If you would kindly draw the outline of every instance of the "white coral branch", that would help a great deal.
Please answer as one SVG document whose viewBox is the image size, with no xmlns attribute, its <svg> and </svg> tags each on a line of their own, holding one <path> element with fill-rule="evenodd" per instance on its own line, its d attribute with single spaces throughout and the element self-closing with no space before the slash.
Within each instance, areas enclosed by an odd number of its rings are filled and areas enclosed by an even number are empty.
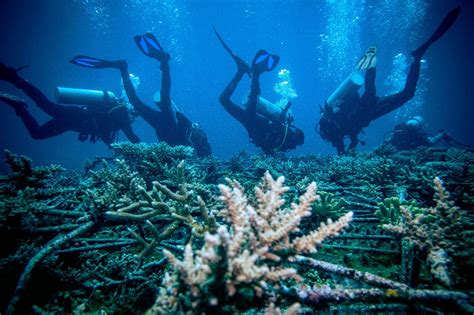
<svg viewBox="0 0 474 315">
<path fill-rule="evenodd" d="M 353 212 L 348 212 L 343 216 L 339 218 L 336 222 L 332 222 L 332 220 L 328 219 L 327 223 L 322 222 L 319 228 L 307 235 L 297 238 L 293 240 L 292 245 L 295 250 L 300 253 L 312 253 L 316 252 L 316 247 L 329 237 L 338 235 L 345 227 L 347 227 L 353 216 Z"/>
</svg>

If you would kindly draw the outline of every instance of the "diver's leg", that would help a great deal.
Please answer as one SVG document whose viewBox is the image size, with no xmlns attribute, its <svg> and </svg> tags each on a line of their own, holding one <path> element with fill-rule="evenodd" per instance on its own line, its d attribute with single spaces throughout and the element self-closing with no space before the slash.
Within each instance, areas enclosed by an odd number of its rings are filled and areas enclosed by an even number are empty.
<svg viewBox="0 0 474 315">
<path fill-rule="evenodd" d="M 171 79 L 169 63 L 170 56 L 165 52 L 161 57 L 156 59 L 161 62 L 160 68 L 162 72 L 161 84 L 160 95 L 160 101 L 158 104 L 162 112 L 165 116 L 168 121 L 171 122 L 170 127 L 178 128 L 178 120 L 176 114 L 176 109 L 173 107 L 171 99 Z"/>
<path fill-rule="evenodd" d="M 239 69 L 220 95 L 219 100 L 224 109 L 236 119 L 242 122 L 245 116 L 244 110 L 233 102 L 232 103 L 231 97 L 235 90 L 238 84 L 241 80 L 243 76 L 246 72 L 241 69 Z"/>
<path fill-rule="evenodd" d="M 2 93 L 0 96 L 0 100 L 8 105 L 15 110 L 16 114 L 23 122 L 29 133 L 32 138 L 37 139 L 42 139 L 41 136 L 40 127 L 38 123 L 35 118 L 31 115 L 27 109 L 27 103 L 13 96 L 8 94 Z"/>
<path fill-rule="evenodd" d="M 213 29 L 218 38 L 218 39 L 224 48 L 229 54 L 236 64 L 238 69 L 238 72 L 241 72 L 246 73 L 250 75 L 250 71 L 251 71 L 250 67 L 244 62 L 242 58 L 239 57 L 236 53 L 232 51 L 222 38 L 215 28 L 213 26 Z"/>
<path fill-rule="evenodd" d="M 142 102 L 138 97 L 132 83 L 128 70 L 128 66 L 125 60 L 120 60 L 122 61 L 117 61 L 116 65 L 112 68 L 116 68 L 120 71 L 125 91 L 130 102 L 134 108 L 142 118 L 146 121 L 154 128 L 156 128 L 156 122 L 158 119 L 158 112 L 154 110 Z"/>
<path fill-rule="evenodd" d="M 261 93 L 260 83 L 259 80 L 260 74 L 256 72 L 254 72 L 252 76 L 251 83 L 250 91 L 248 101 L 246 105 L 246 109 L 248 113 L 253 114 L 251 115 L 256 114 L 256 107 L 258 100 L 258 98 Z"/>
<path fill-rule="evenodd" d="M 419 76 L 421 64 L 421 60 L 415 59 L 411 65 L 408 75 L 406 80 L 404 89 L 400 92 L 392 95 L 380 98 L 371 116 L 371 120 L 374 120 L 380 117 L 397 109 L 402 106 L 407 102 L 414 97 Z"/>
<path fill-rule="evenodd" d="M 338 155 L 341 156 L 345 154 L 346 152 L 344 147 L 344 143 L 343 138 L 339 138 L 341 139 L 335 139 L 332 141 L 332 145 L 336 148 L 337 152 Z"/>
<path fill-rule="evenodd" d="M 349 136 L 350 138 L 350 142 L 348 147 L 348 151 L 350 151 L 354 150 L 357 146 L 359 142 L 357 135 L 358 134 L 353 134 Z"/>
<path fill-rule="evenodd" d="M 443 36 L 450 29 L 457 19 L 461 10 L 459 6 L 448 13 L 438 27 L 427 41 L 426 41 L 416 49 L 411 52 L 412 56 L 416 59 L 421 60 L 423 55 L 431 45 Z"/>
<path fill-rule="evenodd" d="M 23 111 L 25 111 L 27 107 L 27 103 L 23 100 L 13 95 L 7 93 L 1 92 L 0 93 L 0 101 L 5 103 L 11 107 L 13 109 L 14 109 L 18 117 Z"/>
<path fill-rule="evenodd" d="M 40 126 L 36 126 L 32 124 L 30 125 L 31 121 L 26 122 L 28 118 L 20 116 L 25 124 L 28 130 L 31 137 L 37 140 L 49 138 L 62 134 L 70 129 L 65 124 L 58 120 L 54 118 L 44 124 Z M 30 117 L 33 119 L 35 118 Z"/>
<path fill-rule="evenodd" d="M 56 119 L 52 119 L 46 123 L 40 126 L 37 121 L 25 107 L 19 110 L 14 109 L 24 124 L 32 138 L 37 140 L 49 138 L 63 133 L 69 130 L 67 126 Z"/>
<path fill-rule="evenodd" d="M 64 111 L 64 107 L 50 100 L 35 86 L 25 80 L 22 79 L 16 83 L 15 82 L 15 86 L 22 90 L 27 95 L 34 101 L 39 108 L 49 115 L 53 117 L 57 117 L 61 116 Z"/>
<path fill-rule="evenodd" d="M 364 86 L 364 92 L 362 96 L 361 97 L 361 104 L 370 106 L 371 104 L 375 104 L 376 98 L 376 88 L 375 84 L 376 74 L 376 68 L 374 67 L 366 70 Z"/>
<path fill-rule="evenodd" d="M 44 111 L 49 115 L 55 117 L 60 115 L 61 109 L 62 106 L 51 101 L 35 86 L 20 77 L 15 69 L 6 66 L 0 63 L 0 79 L 5 80 L 11 83 L 21 90 L 33 100 L 34 100 L 38 107 Z"/>
<path fill-rule="evenodd" d="M 151 126 L 155 126 L 155 122 L 158 113 L 144 104 L 138 97 L 131 81 L 130 76 L 128 70 L 128 63 L 124 60 L 115 60 L 111 61 L 87 56 L 77 56 L 70 62 L 80 66 L 91 68 L 101 68 L 99 69 L 110 68 L 117 69 L 120 71 L 125 91 L 130 102 L 139 115 L 143 117 Z"/>
<path fill-rule="evenodd" d="M 133 130 L 129 124 L 125 124 L 122 126 L 122 130 L 130 142 L 135 143 L 139 143 L 140 141 L 140 140 Z"/>
</svg>

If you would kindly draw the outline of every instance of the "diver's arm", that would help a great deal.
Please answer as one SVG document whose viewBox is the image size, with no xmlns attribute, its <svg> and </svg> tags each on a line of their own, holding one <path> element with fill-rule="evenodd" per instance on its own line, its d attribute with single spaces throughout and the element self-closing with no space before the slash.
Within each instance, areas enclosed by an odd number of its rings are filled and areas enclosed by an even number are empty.
<svg viewBox="0 0 474 315">
<path fill-rule="evenodd" d="M 223 91 L 219 98 L 220 102 L 226 111 L 230 114 L 236 119 L 240 121 L 244 120 L 245 113 L 243 109 L 239 106 L 232 102 L 230 98 L 235 90 L 238 84 L 242 78 L 245 72 L 241 71 L 237 71 L 237 72 Z"/>
</svg>

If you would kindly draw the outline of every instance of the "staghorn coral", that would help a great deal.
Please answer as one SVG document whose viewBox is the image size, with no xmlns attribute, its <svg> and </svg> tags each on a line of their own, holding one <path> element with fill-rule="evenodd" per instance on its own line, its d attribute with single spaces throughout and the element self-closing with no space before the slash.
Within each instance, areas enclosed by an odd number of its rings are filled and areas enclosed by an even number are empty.
<svg viewBox="0 0 474 315">
<path fill-rule="evenodd" d="M 460 244 L 462 244 L 465 231 L 463 217 L 459 208 L 455 206 L 449 199 L 449 194 L 445 189 L 441 180 L 437 176 L 434 180 L 435 197 L 434 195 L 435 207 L 421 208 L 421 213 L 415 213 L 403 206 L 400 207 L 400 212 L 403 218 L 398 225 L 387 224 L 382 227 L 392 233 L 400 234 L 412 243 L 423 253 L 427 253 L 427 262 L 430 267 L 432 276 L 444 286 L 450 287 L 454 284 L 450 274 L 452 273 L 450 257 L 460 250 Z"/>
<path fill-rule="evenodd" d="M 121 204 L 116 206 L 113 211 L 107 211 L 105 214 L 106 219 L 118 222 L 126 223 L 137 222 L 145 222 L 146 227 L 150 230 L 154 238 L 153 242 L 148 242 L 141 236 L 129 228 L 128 230 L 133 236 L 144 248 L 137 257 L 142 258 L 149 255 L 160 242 L 169 237 L 179 228 L 182 223 L 190 227 L 193 236 L 197 236 L 202 237 L 206 231 L 215 231 L 216 227 L 216 223 L 213 215 L 209 213 L 205 203 L 193 190 L 189 191 L 185 179 L 184 170 L 186 165 L 182 160 L 178 165 L 176 169 L 179 187 L 178 192 L 173 192 L 165 185 L 157 181 L 152 182 L 153 186 L 152 191 L 148 191 L 142 186 L 138 185 L 137 190 L 140 197 L 140 201 L 127 203 L 126 200 Z M 163 221 L 172 222 L 162 227 L 160 232 L 150 221 L 148 221 L 159 217 Z M 203 220 L 198 220 L 192 215 L 194 210 L 198 210 Z"/>
<path fill-rule="evenodd" d="M 328 220 L 326 224 L 322 223 L 318 229 L 310 233 L 292 238 L 293 233 L 300 231 L 298 227 L 302 218 L 310 215 L 311 204 L 318 198 L 316 183 L 311 183 L 304 194 L 299 199 L 299 204 L 291 203 L 291 209 L 282 208 L 286 201 L 281 196 L 290 189 L 283 185 L 285 177 L 280 177 L 275 181 L 267 171 L 260 186 L 255 188 L 256 204 L 251 204 L 242 187 L 237 181 L 228 180 L 229 186 L 220 185 L 221 199 L 227 207 L 220 212 L 226 221 L 231 224 L 230 228 L 224 225 L 220 226 L 216 234 L 206 234 L 203 247 L 194 253 L 190 244 L 186 246 L 182 262 L 170 252 L 164 251 L 174 269 L 174 274 L 165 276 L 157 301 L 149 313 L 154 314 L 173 312 L 187 313 L 234 312 L 242 307 L 257 306 L 270 301 L 273 294 L 273 288 L 278 288 L 281 281 L 291 279 L 298 282 L 302 280 L 295 269 L 285 266 L 296 253 L 314 253 L 318 245 L 326 238 L 336 235 L 347 226 L 352 218 L 352 212 L 347 213 L 336 222 Z"/>
<path fill-rule="evenodd" d="M 137 197 L 138 187 L 144 186 L 145 182 L 143 178 L 139 176 L 138 172 L 132 170 L 128 164 L 123 159 L 115 159 L 112 164 L 104 160 L 102 162 L 102 169 L 95 171 L 89 171 L 88 176 L 82 183 L 83 187 L 87 188 L 86 192 L 97 207 L 106 208 L 115 208 L 120 207 L 121 204 Z"/>
<path fill-rule="evenodd" d="M 33 167 L 31 159 L 25 156 L 14 154 L 8 150 L 5 150 L 5 160 L 12 172 L 4 180 L 10 185 L 9 190 L 13 193 L 19 190 L 22 190 L 29 187 L 36 189 L 48 187 L 48 180 L 55 176 L 55 174 L 64 170 L 63 168 L 57 165 L 53 165 L 46 167 Z"/>
<path fill-rule="evenodd" d="M 191 158 L 195 156 L 195 153 L 193 148 L 185 146 L 170 146 L 163 142 L 151 144 L 142 143 L 134 144 L 127 142 L 120 142 L 118 143 L 113 143 L 112 147 L 116 154 L 127 161 L 131 168 L 144 177 L 166 178 L 168 174 L 169 176 L 168 169 L 174 169 L 170 166 L 175 166 L 182 160 Z"/>
</svg>

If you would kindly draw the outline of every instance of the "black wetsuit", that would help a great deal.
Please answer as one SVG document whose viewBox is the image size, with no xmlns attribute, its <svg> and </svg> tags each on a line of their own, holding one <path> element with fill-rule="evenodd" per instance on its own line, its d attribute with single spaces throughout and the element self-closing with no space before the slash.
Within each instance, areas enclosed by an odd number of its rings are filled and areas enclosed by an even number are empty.
<svg viewBox="0 0 474 315">
<path fill-rule="evenodd" d="M 131 123 L 126 106 L 105 104 L 94 108 L 77 106 L 66 106 L 55 103 L 48 99 L 38 88 L 15 74 L 11 79 L 3 78 L 13 84 L 20 89 L 34 101 L 40 109 L 53 118 L 42 125 L 40 125 L 27 109 L 26 104 L 22 107 L 17 102 L 13 102 L 4 99 L 3 101 L 12 106 L 25 125 L 32 138 L 37 139 L 44 139 L 56 136 L 64 133 L 68 131 L 74 131 L 79 133 L 79 140 L 82 141 L 89 139 L 94 142 L 99 139 L 109 146 L 115 140 L 115 136 L 118 130 L 122 130 L 130 141 L 134 143 L 140 142 L 139 138 L 135 134 L 131 127 Z M 11 69 L 9 73 L 13 73 Z"/>
<path fill-rule="evenodd" d="M 429 146 L 433 145 L 427 133 L 423 131 L 421 127 L 417 126 L 410 125 L 405 123 L 402 123 L 395 126 L 391 136 L 386 142 L 394 146 L 398 150 L 411 150 L 416 148 L 420 146 Z"/>
<path fill-rule="evenodd" d="M 288 123 L 274 122 L 268 118 L 257 113 L 256 109 L 258 98 L 260 94 L 260 87 L 259 78 L 260 74 L 256 73 L 252 75 L 251 87 L 249 99 L 244 108 L 233 103 L 230 98 L 245 73 L 245 71 L 239 69 L 222 93 L 219 99 L 221 104 L 229 114 L 240 122 L 245 127 L 252 142 L 263 150 L 267 154 L 272 154 L 276 151 L 286 151 L 295 148 L 304 143 L 304 134 L 301 129 L 292 126 Z"/>
<path fill-rule="evenodd" d="M 121 62 L 119 67 L 124 85 L 125 90 L 130 102 L 138 113 L 148 124 L 154 128 L 158 139 L 172 146 L 179 145 L 191 146 L 195 149 L 198 156 L 209 156 L 212 152 L 205 133 L 197 124 L 193 124 L 182 112 L 176 111 L 177 124 L 175 126 L 173 114 L 171 111 L 172 106 L 170 93 L 171 85 L 171 78 L 168 60 L 163 60 L 160 67 L 162 72 L 161 87 L 160 93 L 161 95 L 161 101 L 157 104 L 161 110 L 159 111 L 153 109 L 142 102 L 137 95 L 130 78 L 126 62 Z"/>
<path fill-rule="evenodd" d="M 364 93 L 360 98 L 355 94 L 344 100 L 345 105 L 336 113 L 326 104 L 323 109 L 319 125 L 319 132 L 323 139 L 330 141 L 340 155 L 346 153 L 344 145 L 344 139 L 347 135 L 350 139 L 348 150 L 354 149 L 359 142 L 358 136 L 360 132 L 372 122 L 380 117 L 397 109 L 414 97 L 419 76 L 421 61 L 417 57 L 411 65 L 410 70 L 407 76 L 404 89 L 401 91 L 392 95 L 381 97 L 377 97 L 375 84 L 376 68 L 371 68 L 366 71 L 365 78 L 365 89 Z"/>
</svg>

